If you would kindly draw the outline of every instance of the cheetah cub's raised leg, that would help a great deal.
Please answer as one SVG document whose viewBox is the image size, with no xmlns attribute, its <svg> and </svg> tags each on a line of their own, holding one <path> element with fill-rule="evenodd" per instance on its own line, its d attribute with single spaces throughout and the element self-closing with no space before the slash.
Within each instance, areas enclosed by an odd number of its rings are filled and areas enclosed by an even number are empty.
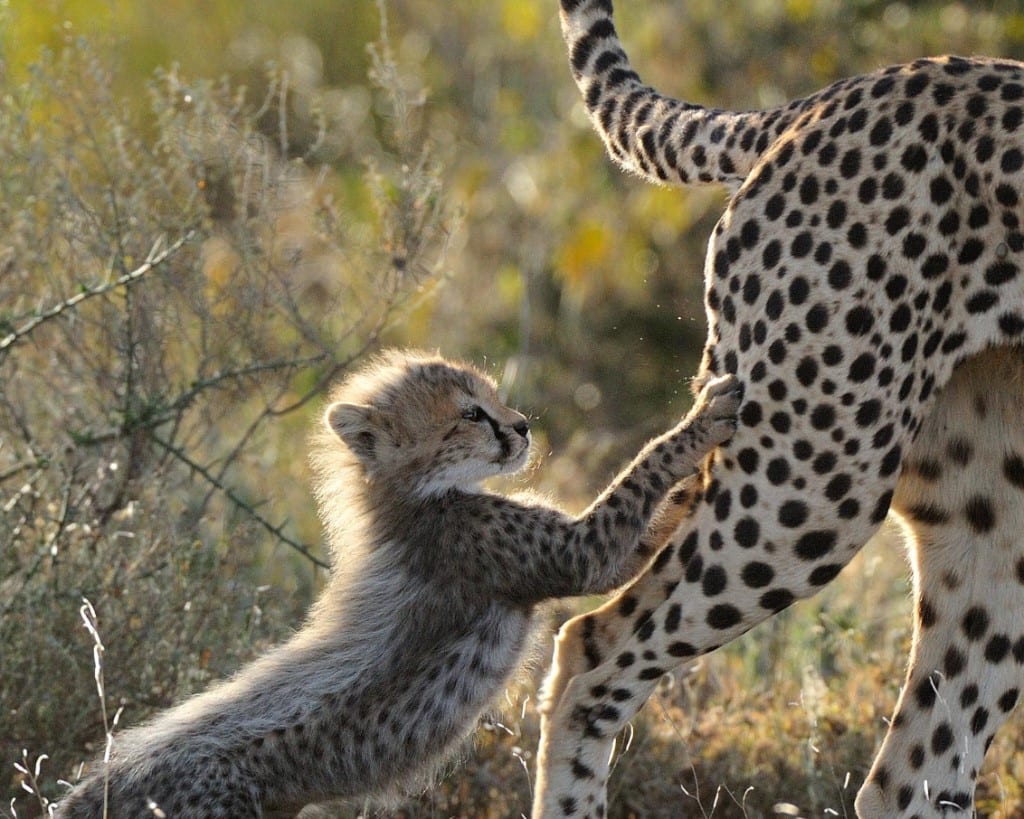
<svg viewBox="0 0 1024 819">
<path fill-rule="evenodd" d="M 710 379 L 697 396 L 689 413 L 672 429 L 650 442 L 635 459 L 591 506 L 591 510 L 610 507 L 615 511 L 615 526 L 622 526 L 627 512 L 620 501 L 611 496 L 623 488 L 644 499 L 643 518 L 650 521 L 645 534 L 640 537 L 632 554 L 604 581 L 590 581 L 583 592 L 578 589 L 573 593 L 601 594 L 615 590 L 637 577 L 648 565 L 653 554 L 664 543 L 664 536 L 657 540 L 652 535 L 666 528 L 665 520 L 672 516 L 672 499 L 678 492 L 669 491 L 672 480 L 677 482 L 676 487 L 684 487 L 706 464 L 720 445 L 729 441 L 735 433 L 739 408 L 743 398 L 743 386 L 733 374 Z M 651 492 L 652 487 L 663 498 L 667 492 L 669 497 L 659 504 Z M 665 470 L 672 476 L 668 482 L 661 476 Z"/>
</svg>

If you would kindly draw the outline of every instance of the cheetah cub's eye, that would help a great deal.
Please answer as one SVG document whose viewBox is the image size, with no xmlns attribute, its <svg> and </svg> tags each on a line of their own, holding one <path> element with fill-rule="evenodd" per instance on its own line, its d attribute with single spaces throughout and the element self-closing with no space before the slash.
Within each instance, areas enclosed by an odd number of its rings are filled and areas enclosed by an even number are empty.
<svg viewBox="0 0 1024 819">
<path fill-rule="evenodd" d="M 474 406 L 468 409 L 467 409 L 462 412 L 462 418 L 472 422 L 481 422 L 485 420 L 487 416 L 483 409 L 478 406 Z"/>
</svg>

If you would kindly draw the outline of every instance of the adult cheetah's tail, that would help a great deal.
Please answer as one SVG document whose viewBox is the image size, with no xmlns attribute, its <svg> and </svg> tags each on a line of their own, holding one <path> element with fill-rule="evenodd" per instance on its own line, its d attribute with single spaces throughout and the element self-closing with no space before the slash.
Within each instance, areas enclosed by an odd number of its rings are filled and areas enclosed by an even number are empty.
<svg viewBox="0 0 1024 819">
<path fill-rule="evenodd" d="M 592 121 L 612 157 L 623 166 L 655 182 L 685 185 L 700 183 L 723 183 L 735 189 L 740 186 L 767 145 L 766 112 L 736 113 L 706 108 L 664 96 L 642 82 L 631 66 L 612 22 L 612 0 L 560 0 L 562 30 L 569 52 L 571 68 Z"/>
</svg>

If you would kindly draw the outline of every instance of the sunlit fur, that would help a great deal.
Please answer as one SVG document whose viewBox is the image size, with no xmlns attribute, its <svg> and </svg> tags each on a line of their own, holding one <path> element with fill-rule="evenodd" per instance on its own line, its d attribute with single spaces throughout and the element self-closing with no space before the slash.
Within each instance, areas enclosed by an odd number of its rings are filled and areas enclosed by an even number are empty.
<svg viewBox="0 0 1024 819">
<path fill-rule="evenodd" d="M 647 558 L 639 543 L 661 497 L 734 431 L 738 393 L 731 378 L 710 383 L 692 415 L 649 445 L 590 508 L 576 519 L 535 499 L 511 499 L 483 491 L 482 479 L 521 468 L 528 458 L 529 434 L 525 416 L 501 404 L 492 381 L 476 369 L 424 354 L 392 351 L 382 356 L 334 390 L 312 447 L 317 496 L 334 558 L 333 575 L 302 629 L 289 641 L 243 669 L 236 677 L 116 737 L 110 766 L 97 763 L 87 779 L 58 807 L 58 818 L 103 816 L 104 775 L 109 776 L 109 817 L 153 817 L 153 805 L 170 818 L 290 816 L 308 802 L 397 792 L 423 785 L 465 737 L 516 671 L 530 642 L 536 604 L 551 597 L 611 590 L 641 569 Z"/>
</svg>

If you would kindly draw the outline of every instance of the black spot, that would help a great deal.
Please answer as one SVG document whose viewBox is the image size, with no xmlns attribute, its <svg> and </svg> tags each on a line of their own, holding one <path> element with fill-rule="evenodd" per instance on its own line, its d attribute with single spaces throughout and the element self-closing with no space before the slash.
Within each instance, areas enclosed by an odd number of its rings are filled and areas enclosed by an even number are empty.
<svg viewBox="0 0 1024 819">
<path fill-rule="evenodd" d="M 925 710 L 929 710 L 934 705 L 936 698 L 936 691 L 939 684 L 939 678 L 937 674 L 933 673 L 919 682 L 914 689 L 914 697 L 919 707 Z"/>
<path fill-rule="evenodd" d="M 690 531 L 680 546 L 678 556 L 679 562 L 683 565 L 687 565 L 697 549 L 699 536 L 696 529 Z"/>
<path fill-rule="evenodd" d="M 642 680 L 655 680 L 660 678 L 666 673 L 664 668 L 653 666 L 651 667 L 647 667 L 641 670 L 638 675 L 638 678 Z"/>
<path fill-rule="evenodd" d="M 828 584 L 840 573 L 843 568 L 843 564 L 827 564 L 818 567 L 811 572 L 808 578 L 808 583 L 813 586 L 822 586 Z"/>
<path fill-rule="evenodd" d="M 738 545 L 744 548 L 752 548 L 757 545 L 759 541 L 760 531 L 759 524 L 754 518 L 748 517 L 744 517 L 737 522 L 733 532 L 734 538 Z"/>
<path fill-rule="evenodd" d="M 1011 649 L 1011 642 L 1007 635 L 1003 634 L 996 634 L 987 642 L 985 650 L 985 656 L 986 660 L 993 664 L 1001 662 L 1004 660 Z"/>
<path fill-rule="evenodd" d="M 874 324 L 874 318 L 872 313 L 868 308 L 861 306 L 857 306 L 848 311 L 845 318 L 846 329 L 851 334 L 857 336 L 862 336 L 867 334 L 872 328 Z"/>
<path fill-rule="evenodd" d="M 813 530 L 801 536 L 795 545 L 794 550 L 801 559 L 810 561 L 817 560 L 831 552 L 835 546 L 837 535 L 834 530 Z"/>
<path fill-rule="evenodd" d="M 840 162 L 840 173 L 844 178 L 849 179 L 856 177 L 860 170 L 861 162 L 861 158 L 859 150 L 854 148 L 847 151 L 842 158 Z"/>
<path fill-rule="evenodd" d="M 927 154 L 923 147 L 917 144 L 910 144 L 904 151 L 900 160 L 902 166 L 907 170 L 915 173 L 923 170 L 927 163 L 928 159 Z"/>
<path fill-rule="evenodd" d="M 979 495 L 968 500 L 965 509 L 965 514 L 969 524 L 974 531 L 980 534 L 990 531 L 995 526 L 995 512 L 989 499 Z"/>
<path fill-rule="evenodd" d="M 818 374 L 818 365 L 815 358 L 809 356 L 803 358 L 797 366 L 795 373 L 799 382 L 806 387 L 812 385 L 816 379 Z"/>
<path fill-rule="evenodd" d="M 897 805 L 900 810 L 906 810 L 912 800 L 913 792 L 913 787 L 910 785 L 902 785 L 897 794 Z"/>
<path fill-rule="evenodd" d="M 745 222 L 740 231 L 740 240 L 745 249 L 749 249 L 756 245 L 760 235 L 760 230 L 757 220 L 751 219 Z"/>
<path fill-rule="evenodd" d="M 686 567 L 685 578 L 687 582 L 694 583 L 699 580 L 703 572 L 703 566 L 704 562 L 701 554 L 695 554 L 688 562 Z"/>
<path fill-rule="evenodd" d="M 777 432 L 783 435 L 788 434 L 791 424 L 790 416 L 786 413 L 781 412 L 777 412 L 772 414 L 770 421 L 772 428 Z"/>
<path fill-rule="evenodd" d="M 791 500 L 783 503 L 779 509 L 778 516 L 778 520 L 781 525 L 790 528 L 796 528 L 802 525 L 807 519 L 809 512 L 807 505 L 803 501 L 797 500 Z"/>
<path fill-rule="evenodd" d="M 879 477 L 887 477 L 893 474 L 899 467 L 901 460 L 902 451 L 900 445 L 894 445 L 886 454 L 883 458 L 879 470 Z"/>
<path fill-rule="evenodd" d="M 994 263 L 987 268 L 985 272 L 985 279 L 987 283 L 993 286 L 1001 285 L 1014 279 L 1018 275 L 1019 271 L 1018 267 L 1012 263 L 1004 261 Z"/>
<path fill-rule="evenodd" d="M 1004 713 L 1008 713 L 1013 710 L 1017 703 L 1019 698 L 1019 690 L 1016 688 L 1011 688 L 1004 692 L 999 698 L 997 703 L 1000 709 Z"/>
<path fill-rule="evenodd" d="M 888 141 L 892 134 L 892 125 L 888 117 L 883 116 L 874 124 L 869 133 L 869 140 L 872 146 L 882 146 Z"/>
<path fill-rule="evenodd" d="M 867 231 L 863 223 L 856 221 L 849 229 L 847 233 L 847 242 L 854 248 L 860 249 L 867 243 Z"/>
<path fill-rule="evenodd" d="M 971 706 L 977 701 L 979 693 L 978 686 L 972 683 L 965 687 L 960 696 L 960 703 L 962 708 L 966 708 Z"/>
<path fill-rule="evenodd" d="M 776 612 L 782 611 L 793 603 L 796 599 L 792 593 L 785 589 L 774 589 L 765 593 L 759 600 L 759 605 L 763 608 L 769 611 Z"/>
<path fill-rule="evenodd" d="M 912 318 L 912 314 L 910 308 L 905 304 L 900 304 L 893 312 L 890 317 L 889 326 L 891 332 L 895 334 L 903 333 L 910 325 Z"/>
<path fill-rule="evenodd" d="M 893 209 L 885 221 L 885 227 L 889 235 L 893 236 L 905 228 L 910 222 L 910 215 L 909 211 L 906 207 L 900 206 Z"/>
<path fill-rule="evenodd" d="M 831 287 L 836 290 L 842 290 L 849 286 L 852 280 L 852 271 L 849 264 L 844 260 L 840 259 L 835 262 L 830 269 L 828 275 L 828 280 Z"/>
<path fill-rule="evenodd" d="M 947 649 L 944 660 L 943 667 L 943 671 L 947 679 L 952 679 L 961 673 L 966 665 L 966 658 L 964 654 L 954 646 Z"/>
<path fill-rule="evenodd" d="M 954 189 L 951 183 L 944 176 L 940 176 L 933 179 L 930 185 L 930 194 L 932 202 L 937 205 L 945 204 L 953 195 Z"/>
<path fill-rule="evenodd" d="M 708 567 L 704 574 L 702 581 L 702 590 L 705 597 L 712 597 L 721 593 L 725 590 L 727 583 L 727 575 L 723 567 L 719 565 L 714 565 Z"/>
<path fill-rule="evenodd" d="M 743 287 L 743 301 L 748 305 L 753 305 L 759 297 L 761 290 L 761 284 L 760 279 L 756 274 L 752 274 L 747 277 Z"/>
<path fill-rule="evenodd" d="M 752 474 L 757 471 L 759 460 L 759 455 L 756 449 L 750 448 L 746 448 L 737 453 L 737 462 L 746 474 Z"/>
<path fill-rule="evenodd" d="M 878 523 L 885 519 L 892 501 L 893 492 L 890 490 L 880 496 L 871 515 L 872 522 Z"/>
<path fill-rule="evenodd" d="M 742 615 L 739 609 L 732 605 L 728 604 L 720 604 L 711 608 L 708 612 L 706 619 L 707 624 L 711 627 L 718 630 L 723 630 L 733 627 L 741 621 Z"/>
<path fill-rule="evenodd" d="M 960 438 L 952 438 L 947 445 L 947 454 L 952 461 L 957 464 L 963 466 L 968 464 L 973 456 L 973 449 L 970 443 L 964 439 Z"/>
<path fill-rule="evenodd" d="M 918 618 L 922 628 L 930 628 L 937 622 L 937 615 L 934 608 L 928 599 L 922 596 L 919 601 L 917 607 Z"/>
<path fill-rule="evenodd" d="M 825 404 L 818 404 L 812 412 L 810 418 L 811 423 L 814 428 L 820 430 L 826 430 L 832 427 L 835 422 L 835 409 L 831 405 Z"/>
<path fill-rule="evenodd" d="M 745 426 L 752 427 L 756 426 L 763 420 L 763 414 L 761 406 L 758 402 L 752 400 L 746 402 L 743 407 L 740 414 L 740 420 Z"/>
<path fill-rule="evenodd" d="M 745 585 L 751 588 L 762 588 L 770 584 L 775 575 L 774 569 L 768 564 L 761 562 L 755 561 L 747 564 L 742 570 L 741 577 Z"/>
<path fill-rule="evenodd" d="M 841 200 L 837 198 L 830 206 L 826 215 L 826 222 L 829 227 L 833 229 L 837 229 L 842 225 L 846 218 L 847 212 L 846 204 Z"/>
<path fill-rule="evenodd" d="M 874 425 L 879 420 L 882 408 L 881 402 L 877 399 L 871 399 L 861 403 L 855 417 L 856 423 L 861 427 L 866 427 Z"/>
<path fill-rule="evenodd" d="M 1016 454 L 1011 454 L 1006 457 L 1003 466 L 1003 474 L 1006 479 L 1017 488 L 1024 490 L 1024 458 Z"/>
<path fill-rule="evenodd" d="M 634 627 L 634 632 L 638 641 L 645 642 L 652 636 L 655 626 L 652 616 L 653 612 L 648 609 L 637 621 Z"/>
<path fill-rule="evenodd" d="M 827 326 L 829 317 L 829 311 L 826 305 L 819 303 L 812 306 L 807 313 L 805 319 L 805 324 L 808 330 L 813 333 L 819 333 Z"/>
<path fill-rule="evenodd" d="M 635 612 L 638 605 L 638 600 L 636 597 L 627 594 L 622 597 L 618 607 L 618 614 L 624 618 L 629 618 Z"/>
<path fill-rule="evenodd" d="M 986 312 L 996 305 L 999 301 L 998 295 L 995 291 L 986 289 L 977 292 L 967 300 L 966 305 L 967 312 L 971 314 L 977 314 Z"/>
<path fill-rule="evenodd" d="M 771 483 L 776 486 L 784 484 L 789 478 L 791 473 L 788 462 L 782 458 L 774 458 L 767 464 L 766 475 Z"/>
<path fill-rule="evenodd" d="M 848 374 L 850 380 L 856 383 L 862 383 L 867 380 L 874 374 L 875 368 L 875 356 L 869 353 L 864 353 L 860 355 L 851 363 Z"/>
<path fill-rule="evenodd" d="M 1021 169 L 1024 164 L 1024 154 L 1018 148 L 1011 148 L 1005 152 L 1001 158 L 1000 164 L 1001 170 L 1005 173 L 1013 173 Z"/>
<path fill-rule="evenodd" d="M 950 726 L 946 721 L 939 724 L 932 735 L 931 744 L 932 752 L 936 755 L 940 755 L 950 748 L 954 740 L 953 732 Z"/>
<path fill-rule="evenodd" d="M 692 644 L 680 641 L 669 644 L 667 651 L 670 656 L 680 658 L 690 657 L 697 654 L 697 648 Z"/>
<path fill-rule="evenodd" d="M 835 468 L 837 461 L 835 454 L 831 452 L 823 452 L 815 457 L 812 464 L 813 469 L 817 474 L 822 475 L 829 473 Z"/>
<path fill-rule="evenodd" d="M 978 640 L 984 635 L 988 628 L 989 622 L 989 617 L 987 613 L 983 608 L 975 606 L 969 609 L 962 619 L 961 626 L 963 631 L 969 640 Z"/>
<path fill-rule="evenodd" d="M 983 732 L 988 723 L 989 717 L 989 713 L 987 709 L 979 707 L 972 716 L 970 727 L 973 734 L 976 736 Z"/>
</svg>

